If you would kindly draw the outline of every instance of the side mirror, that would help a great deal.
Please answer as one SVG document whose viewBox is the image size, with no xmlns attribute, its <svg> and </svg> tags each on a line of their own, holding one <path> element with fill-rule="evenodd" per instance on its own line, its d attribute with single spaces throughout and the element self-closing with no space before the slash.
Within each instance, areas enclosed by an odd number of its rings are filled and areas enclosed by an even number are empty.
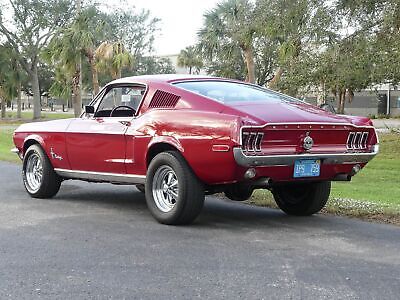
<svg viewBox="0 0 400 300">
<path fill-rule="evenodd" d="M 85 114 L 94 114 L 95 111 L 94 106 L 86 105 L 85 108 Z"/>
</svg>

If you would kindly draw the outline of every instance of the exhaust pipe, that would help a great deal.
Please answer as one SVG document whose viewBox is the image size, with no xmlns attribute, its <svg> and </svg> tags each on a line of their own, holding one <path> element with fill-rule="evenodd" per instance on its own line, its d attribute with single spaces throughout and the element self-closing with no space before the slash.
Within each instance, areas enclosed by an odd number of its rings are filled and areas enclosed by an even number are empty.
<svg viewBox="0 0 400 300">
<path fill-rule="evenodd" d="M 341 174 L 337 174 L 334 178 L 333 181 L 351 181 L 351 177 L 353 177 L 349 174 L 343 173 L 339 173 Z"/>
</svg>

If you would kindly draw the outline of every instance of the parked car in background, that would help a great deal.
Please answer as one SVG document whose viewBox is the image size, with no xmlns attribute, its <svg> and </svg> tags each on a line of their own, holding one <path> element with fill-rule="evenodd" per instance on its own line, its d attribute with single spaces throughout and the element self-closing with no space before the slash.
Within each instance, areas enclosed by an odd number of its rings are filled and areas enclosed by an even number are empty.
<svg viewBox="0 0 400 300">
<path fill-rule="evenodd" d="M 124 78 L 108 83 L 92 101 L 80 118 L 23 124 L 14 133 L 15 150 L 23 160 L 22 173 L 25 188 L 32 197 L 49 198 L 55 196 L 63 181 L 71 179 L 136 185 L 140 191 L 144 192 L 149 210 L 158 221 L 165 224 L 184 224 L 192 222 L 199 214 L 203 206 L 205 195 L 223 191 L 229 199 L 240 201 L 248 199 L 255 189 L 271 189 L 278 206 L 285 212 L 292 215 L 310 215 L 322 210 L 328 199 L 332 181 L 348 181 L 378 153 L 378 138 L 370 120 L 362 117 L 339 116 L 296 99 L 252 84 L 222 78 L 182 75 L 156 75 Z"/>
</svg>

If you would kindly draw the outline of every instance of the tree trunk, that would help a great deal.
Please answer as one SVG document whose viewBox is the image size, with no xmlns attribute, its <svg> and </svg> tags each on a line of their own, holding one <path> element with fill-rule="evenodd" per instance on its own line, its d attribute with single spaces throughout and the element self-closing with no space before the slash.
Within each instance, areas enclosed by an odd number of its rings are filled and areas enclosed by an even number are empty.
<svg viewBox="0 0 400 300">
<path fill-rule="evenodd" d="M 317 106 L 319 106 L 320 108 L 321 105 L 326 103 L 326 95 L 325 86 L 325 82 L 322 82 L 321 85 L 321 92 L 317 94 Z"/>
<path fill-rule="evenodd" d="M 190 66 L 189 69 L 189 74 L 192 74 L 192 66 Z"/>
<path fill-rule="evenodd" d="M 22 118 L 21 109 L 22 111 L 22 106 L 21 93 L 22 95 L 21 88 L 21 83 L 19 83 L 18 89 L 17 93 L 18 91 L 17 104 L 17 118 L 20 119 Z"/>
<path fill-rule="evenodd" d="M 269 88 L 274 90 L 276 89 L 281 77 L 283 73 L 283 68 L 279 66 L 275 73 L 274 77 L 272 79 L 268 84 L 268 86 Z"/>
<path fill-rule="evenodd" d="M 248 77 L 247 78 L 249 83 L 254 83 L 256 82 L 255 75 L 255 67 L 254 56 L 253 51 L 251 47 L 250 47 L 243 49 L 244 57 L 245 57 L 245 61 L 247 68 Z"/>
<path fill-rule="evenodd" d="M 94 56 L 89 56 L 88 58 L 91 69 L 92 77 L 93 96 L 93 97 L 97 95 L 99 93 L 99 89 L 98 72 L 97 67 L 95 61 Z"/>
<path fill-rule="evenodd" d="M 80 79 L 80 72 L 79 67 L 77 71 L 76 69 L 75 75 L 72 82 L 73 95 L 72 100 L 74 112 L 74 116 L 77 117 L 79 117 L 82 111 L 82 107 L 81 90 L 79 85 Z"/>
<path fill-rule="evenodd" d="M 1 102 L 1 118 L 3 118 L 3 120 L 6 116 L 6 102 L 4 98 L 0 98 Z"/>
<path fill-rule="evenodd" d="M 30 73 L 33 95 L 33 118 L 34 120 L 42 118 L 41 117 L 41 99 L 39 81 L 38 74 L 38 70 L 36 65 L 34 65 Z"/>
<path fill-rule="evenodd" d="M 346 91 L 340 90 L 339 93 L 338 110 L 338 114 L 344 114 L 345 99 Z"/>
</svg>

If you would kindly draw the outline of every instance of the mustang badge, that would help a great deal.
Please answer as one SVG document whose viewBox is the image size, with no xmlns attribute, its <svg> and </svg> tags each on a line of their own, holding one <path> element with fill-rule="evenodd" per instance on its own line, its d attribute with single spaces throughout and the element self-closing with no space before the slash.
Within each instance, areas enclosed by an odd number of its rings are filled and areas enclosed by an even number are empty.
<svg viewBox="0 0 400 300">
<path fill-rule="evenodd" d="M 309 136 L 309 131 L 308 133 L 307 131 L 306 136 L 303 140 L 303 148 L 306 150 L 310 150 L 312 147 L 314 143 L 313 139 Z"/>
<path fill-rule="evenodd" d="M 51 146 L 50 152 L 51 156 L 53 159 L 57 159 L 61 161 L 62 159 L 63 161 L 63 157 L 58 155 L 54 152 L 53 148 Z"/>
</svg>

